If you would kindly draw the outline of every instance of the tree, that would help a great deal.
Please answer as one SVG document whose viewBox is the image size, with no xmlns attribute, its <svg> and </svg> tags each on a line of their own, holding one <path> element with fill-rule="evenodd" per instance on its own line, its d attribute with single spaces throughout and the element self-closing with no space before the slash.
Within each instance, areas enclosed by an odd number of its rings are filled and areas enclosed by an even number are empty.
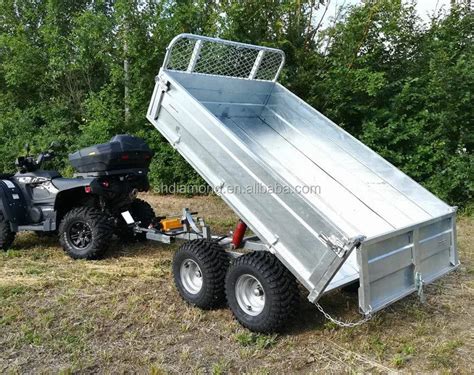
<svg viewBox="0 0 474 375">
<path fill-rule="evenodd" d="M 23 144 L 27 139 L 36 151 L 45 147 L 54 139 L 62 142 L 64 154 L 91 144 L 106 141 L 116 133 L 130 133 L 145 137 L 157 154 L 151 166 L 152 185 L 158 186 L 162 183 L 197 184 L 203 181 L 146 120 L 145 115 L 157 72 L 169 41 L 179 33 L 188 32 L 277 47 L 285 50 L 287 61 L 280 80 L 295 93 L 441 197 L 453 204 L 464 205 L 473 200 L 473 120 L 472 92 L 474 84 L 473 47 L 474 13 L 462 4 L 453 6 L 449 12 L 435 14 L 427 25 L 417 17 L 414 3 L 397 0 L 372 0 L 342 9 L 329 27 L 321 29 L 321 0 L 221 1 L 191 0 L 80 0 L 76 1 L 2 0 L 0 4 L 0 151 L 3 155 L 0 165 L 3 171 L 13 171 L 13 159 L 20 153 Z M 56 162 L 56 167 L 70 173 L 63 157 Z"/>
</svg>

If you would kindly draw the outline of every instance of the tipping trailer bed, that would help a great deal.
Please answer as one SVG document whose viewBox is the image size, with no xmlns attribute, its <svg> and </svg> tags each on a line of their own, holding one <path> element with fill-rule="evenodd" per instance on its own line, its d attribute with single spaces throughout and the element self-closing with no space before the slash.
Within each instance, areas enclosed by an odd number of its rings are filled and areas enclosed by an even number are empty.
<svg viewBox="0 0 474 375">
<path fill-rule="evenodd" d="M 370 149 L 276 82 L 284 63 L 284 53 L 279 50 L 183 33 L 172 40 L 168 48 L 163 65 L 158 76 L 147 115 L 148 119 L 218 193 L 259 238 L 267 250 L 275 254 L 280 260 L 308 290 L 310 301 L 315 302 L 325 292 L 359 280 L 359 305 L 361 313 L 370 314 L 415 291 L 422 292 L 422 287 L 459 266 L 456 245 L 456 210 L 443 202 Z"/>
</svg>

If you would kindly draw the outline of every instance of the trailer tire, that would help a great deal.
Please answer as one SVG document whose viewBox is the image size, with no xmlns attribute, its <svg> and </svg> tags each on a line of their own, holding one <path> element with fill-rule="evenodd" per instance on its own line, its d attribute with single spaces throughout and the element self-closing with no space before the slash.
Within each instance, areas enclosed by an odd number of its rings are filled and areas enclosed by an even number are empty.
<svg viewBox="0 0 474 375">
<path fill-rule="evenodd" d="M 136 198 L 132 203 L 129 210 L 135 221 L 140 221 L 140 227 L 148 227 L 153 221 L 156 216 L 154 211 L 151 205 L 147 202 L 143 200 Z M 118 224 L 115 232 L 118 237 L 123 241 L 129 242 L 138 241 L 146 241 L 146 233 L 135 233 L 134 230 L 127 225 L 121 215 L 118 219 L 119 224 Z"/>
<path fill-rule="evenodd" d="M 252 331 L 266 333 L 280 331 L 292 316 L 299 300 L 297 283 L 294 277 L 273 254 L 265 251 L 258 251 L 243 255 L 234 260 L 227 272 L 225 284 L 228 304 L 236 319 L 245 327 Z"/>
<path fill-rule="evenodd" d="M 86 259 L 90 260 L 102 257 L 109 245 L 113 235 L 113 218 L 98 209 L 90 207 L 77 207 L 70 210 L 63 218 L 59 226 L 59 237 L 60 243 L 66 253 L 74 259 Z"/>
<path fill-rule="evenodd" d="M 2 214 L 0 214 L 0 249 L 6 251 L 10 248 L 14 241 L 16 233 L 11 230 L 9 221 L 5 220 Z"/>
<path fill-rule="evenodd" d="M 181 246 L 175 254 L 173 260 L 173 271 L 174 281 L 179 293 L 183 299 L 189 303 L 204 309 L 210 309 L 219 307 L 225 303 L 225 293 L 224 284 L 226 272 L 229 264 L 229 259 L 223 248 L 214 241 L 202 239 L 198 239 L 187 242 Z"/>
</svg>

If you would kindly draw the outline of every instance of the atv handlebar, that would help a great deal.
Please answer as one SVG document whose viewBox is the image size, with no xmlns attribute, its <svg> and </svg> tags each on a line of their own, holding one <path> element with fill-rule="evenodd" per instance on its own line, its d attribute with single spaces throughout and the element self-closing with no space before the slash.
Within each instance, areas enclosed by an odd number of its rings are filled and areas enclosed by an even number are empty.
<svg viewBox="0 0 474 375">
<path fill-rule="evenodd" d="M 36 171 L 36 170 L 40 169 L 43 163 L 52 159 L 55 157 L 55 153 L 51 150 L 47 150 L 49 151 L 39 153 L 36 158 L 36 159 L 32 156 L 21 156 L 17 158 L 15 164 L 21 173 L 30 172 Z"/>
<path fill-rule="evenodd" d="M 35 164 L 39 166 L 37 167 L 41 166 L 42 163 L 50 160 L 54 158 L 55 155 L 53 151 L 51 150 L 48 151 L 43 153 L 38 154 Z"/>
</svg>

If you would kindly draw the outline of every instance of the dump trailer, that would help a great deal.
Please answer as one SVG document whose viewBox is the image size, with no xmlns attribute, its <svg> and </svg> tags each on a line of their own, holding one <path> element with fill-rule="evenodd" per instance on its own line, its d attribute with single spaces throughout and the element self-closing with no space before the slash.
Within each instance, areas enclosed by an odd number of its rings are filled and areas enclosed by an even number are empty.
<svg viewBox="0 0 474 375">
<path fill-rule="evenodd" d="M 315 304 L 325 292 L 359 281 L 358 295 L 360 311 L 366 317 L 415 291 L 422 295 L 424 286 L 459 266 L 456 244 L 456 208 L 449 206 L 276 81 L 285 63 L 285 55 L 281 50 L 189 34 L 180 34 L 171 41 L 156 82 L 146 117 L 156 128 L 223 199 L 256 236 L 253 246 L 233 261 L 240 269 L 240 274 L 221 279 L 225 286 L 231 309 L 242 324 L 254 330 L 271 331 L 284 320 L 285 312 L 275 312 L 269 304 L 284 304 L 290 300 L 275 297 L 276 293 L 287 293 L 283 287 L 273 290 L 271 282 L 262 281 L 259 272 L 268 264 L 269 272 L 280 272 L 281 277 L 267 277 L 268 280 L 287 279 L 286 272 L 294 276 L 308 291 L 308 299 Z M 180 274 L 184 297 L 198 294 L 205 267 L 191 256 L 173 271 Z M 223 261 L 222 267 L 230 267 Z"/>
</svg>

